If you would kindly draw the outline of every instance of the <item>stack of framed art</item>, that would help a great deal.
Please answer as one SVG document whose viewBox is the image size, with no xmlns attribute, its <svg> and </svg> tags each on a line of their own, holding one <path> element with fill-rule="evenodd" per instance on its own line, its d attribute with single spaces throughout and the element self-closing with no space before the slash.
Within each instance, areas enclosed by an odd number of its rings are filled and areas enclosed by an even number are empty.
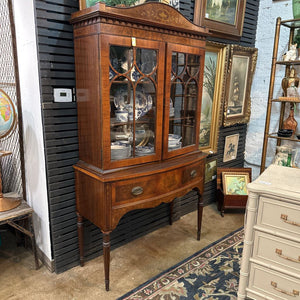
<svg viewBox="0 0 300 300">
<path fill-rule="evenodd" d="M 246 206 L 248 195 L 247 188 L 247 184 L 251 182 L 251 178 L 252 168 L 217 168 L 217 195 L 218 209 L 223 217 L 225 209 L 232 208 L 245 208 Z"/>
</svg>

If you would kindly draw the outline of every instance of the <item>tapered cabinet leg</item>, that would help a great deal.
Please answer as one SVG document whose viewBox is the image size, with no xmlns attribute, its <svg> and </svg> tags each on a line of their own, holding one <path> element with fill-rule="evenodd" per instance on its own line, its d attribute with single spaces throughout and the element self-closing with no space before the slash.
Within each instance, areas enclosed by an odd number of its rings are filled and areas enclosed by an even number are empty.
<svg viewBox="0 0 300 300">
<path fill-rule="evenodd" d="M 109 291 L 109 280 L 110 262 L 110 232 L 103 232 L 103 250 L 104 262 L 105 280 L 105 285 L 106 291 Z"/>
<path fill-rule="evenodd" d="M 197 219 L 197 240 L 200 240 L 201 230 L 202 223 L 203 207 L 202 196 L 200 195 L 198 195 L 198 202 Z"/>
<path fill-rule="evenodd" d="M 77 221 L 78 239 L 79 244 L 80 258 L 80 266 L 83 267 L 84 265 L 84 255 L 83 238 L 83 218 L 77 211 Z"/>
</svg>

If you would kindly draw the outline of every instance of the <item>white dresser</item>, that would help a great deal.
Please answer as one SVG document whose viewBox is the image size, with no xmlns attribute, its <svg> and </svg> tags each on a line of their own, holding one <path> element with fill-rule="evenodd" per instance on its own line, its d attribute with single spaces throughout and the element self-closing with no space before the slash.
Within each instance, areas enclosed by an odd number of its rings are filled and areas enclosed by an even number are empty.
<svg viewBox="0 0 300 300">
<path fill-rule="evenodd" d="M 248 185 L 249 194 L 248 199 L 245 218 L 245 234 L 243 254 L 241 263 L 240 278 L 238 293 L 238 299 L 250 298 L 259 300 L 262 299 L 287 299 L 300 300 L 300 186 L 300 169 L 271 165 L 253 182 Z"/>
</svg>

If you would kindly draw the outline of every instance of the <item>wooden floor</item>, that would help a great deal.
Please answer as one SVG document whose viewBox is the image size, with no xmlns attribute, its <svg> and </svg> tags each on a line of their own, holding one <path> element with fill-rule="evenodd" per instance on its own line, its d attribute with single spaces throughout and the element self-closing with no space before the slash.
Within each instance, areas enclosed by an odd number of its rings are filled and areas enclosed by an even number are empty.
<svg viewBox="0 0 300 300">
<path fill-rule="evenodd" d="M 200 242 L 196 240 L 196 211 L 186 215 L 171 226 L 166 226 L 132 242 L 116 249 L 111 252 L 111 267 L 110 282 L 111 290 L 106 293 L 104 285 L 103 257 L 99 257 L 87 262 L 84 267 L 75 267 L 61 274 L 50 273 L 43 265 L 38 271 L 34 270 L 34 261 L 32 253 L 22 247 L 17 247 L 11 234 L 0 231 L 2 242 L 0 249 L 0 299 L 16 300 L 15 299 L 29 300 L 53 299 L 57 300 L 74 299 L 99 299 L 108 300 L 117 298 L 168 268 L 184 259 L 225 235 L 243 226 L 244 220 L 244 211 L 237 212 L 233 211 L 226 213 L 224 219 L 220 215 L 214 203 L 204 208 L 202 233 Z"/>
</svg>

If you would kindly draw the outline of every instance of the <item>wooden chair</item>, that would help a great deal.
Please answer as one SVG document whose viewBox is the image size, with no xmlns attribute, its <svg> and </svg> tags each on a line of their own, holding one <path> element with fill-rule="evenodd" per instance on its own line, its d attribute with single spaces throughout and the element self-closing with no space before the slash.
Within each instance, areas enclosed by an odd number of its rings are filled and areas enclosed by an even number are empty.
<svg viewBox="0 0 300 300">
<path fill-rule="evenodd" d="M 35 265 L 35 269 L 39 269 L 39 263 L 37 253 L 35 238 L 34 230 L 32 222 L 32 217 L 33 209 L 23 200 L 21 204 L 17 207 L 7 211 L 1 212 L 0 213 L 0 225 L 7 224 L 11 226 L 20 232 L 30 237 L 32 245 L 32 249 L 34 257 Z M 26 228 L 18 223 L 23 220 L 28 222 L 25 222 L 28 224 L 27 228 Z"/>
<path fill-rule="evenodd" d="M 222 217 L 224 217 L 224 213 L 225 209 L 232 208 L 245 208 L 246 206 L 247 201 L 248 197 L 247 195 L 225 195 L 223 191 L 222 177 L 222 173 L 225 172 L 245 172 L 249 173 L 249 179 L 251 183 L 251 175 L 252 169 L 250 168 L 218 168 L 217 171 L 217 200 L 218 210 L 219 210 Z"/>
</svg>

